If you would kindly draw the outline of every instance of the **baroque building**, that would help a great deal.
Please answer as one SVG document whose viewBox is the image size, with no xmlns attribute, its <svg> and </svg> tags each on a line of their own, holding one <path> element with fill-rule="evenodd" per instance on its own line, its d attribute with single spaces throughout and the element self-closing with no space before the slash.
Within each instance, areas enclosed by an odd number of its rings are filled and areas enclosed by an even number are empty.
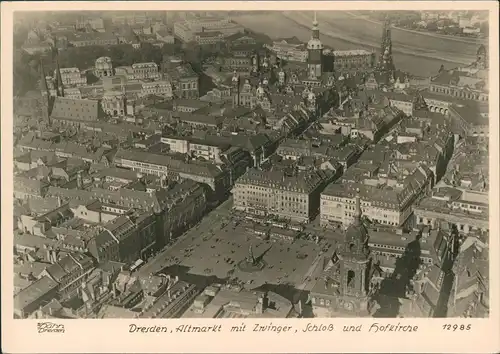
<svg viewBox="0 0 500 354">
<path fill-rule="evenodd" d="M 322 77 L 323 67 L 322 62 L 323 58 L 323 45 L 319 37 L 319 31 L 318 22 L 316 18 L 316 13 L 315 11 L 312 32 L 312 36 L 307 45 L 308 55 L 307 64 L 309 76 L 310 79 L 319 79 Z"/>
<path fill-rule="evenodd" d="M 354 221 L 345 229 L 343 242 L 339 245 L 326 267 L 323 275 L 319 279 L 311 291 L 309 299 L 316 317 L 370 317 L 375 307 L 371 297 L 377 288 L 376 283 L 372 281 L 373 275 L 377 267 L 372 266 L 372 261 L 368 242 L 369 240 L 368 231 L 362 222 L 361 213 L 361 200 L 359 193 L 356 197 Z"/>
</svg>

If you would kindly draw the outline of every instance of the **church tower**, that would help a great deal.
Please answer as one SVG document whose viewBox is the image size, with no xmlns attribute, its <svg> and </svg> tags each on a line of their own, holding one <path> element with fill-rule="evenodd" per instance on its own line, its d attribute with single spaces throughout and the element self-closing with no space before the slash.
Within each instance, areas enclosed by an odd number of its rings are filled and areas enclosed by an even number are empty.
<svg viewBox="0 0 500 354">
<path fill-rule="evenodd" d="M 64 97 L 64 87 L 60 70 L 59 61 L 57 56 L 56 58 L 56 76 L 55 83 L 56 95 L 59 97 Z"/>
<path fill-rule="evenodd" d="M 481 45 L 478 49 L 476 56 L 476 63 L 478 68 L 481 69 L 487 69 L 488 67 L 488 60 L 486 48 L 484 45 Z"/>
<path fill-rule="evenodd" d="M 50 116 L 51 104 L 53 99 L 50 94 L 50 92 L 47 85 L 45 72 L 42 61 L 40 59 L 40 74 L 41 78 L 40 79 L 41 101 L 41 107 L 42 117 L 45 122 L 50 122 Z"/>
<path fill-rule="evenodd" d="M 319 79 L 322 75 L 322 63 L 323 49 L 323 45 L 319 38 L 319 33 L 318 22 L 316 18 L 316 13 L 315 11 L 314 16 L 312 31 L 312 36 L 307 44 L 308 56 L 307 62 L 309 79 Z"/>
<path fill-rule="evenodd" d="M 236 69 L 233 74 L 231 85 L 231 94 L 233 107 L 236 107 L 240 105 L 240 77 L 236 71 Z"/>
<path fill-rule="evenodd" d="M 386 17 L 383 27 L 382 40 L 381 47 L 381 51 L 379 63 L 380 69 L 387 71 L 394 71 L 395 67 L 393 62 L 392 51 L 391 26 L 390 21 L 388 17 Z"/>
<path fill-rule="evenodd" d="M 368 242 L 368 233 L 361 219 L 361 202 L 358 188 L 356 192 L 355 217 L 351 225 L 346 229 L 345 234 L 344 241 L 338 254 L 340 265 L 340 295 L 337 300 L 337 308 L 357 316 L 370 316 L 370 310 L 369 294 L 370 284 L 370 270 L 371 260 Z"/>
</svg>

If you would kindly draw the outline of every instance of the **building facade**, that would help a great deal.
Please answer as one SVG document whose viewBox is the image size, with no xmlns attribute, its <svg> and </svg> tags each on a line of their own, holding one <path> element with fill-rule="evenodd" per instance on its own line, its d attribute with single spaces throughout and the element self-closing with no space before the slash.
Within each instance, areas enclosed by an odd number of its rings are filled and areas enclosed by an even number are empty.
<svg viewBox="0 0 500 354">
<path fill-rule="evenodd" d="M 355 216 L 355 204 L 356 202 L 354 190 L 359 189 L 361 208 L 364 216 L 374 223 L 383 225 L 402 226 L 409 222 L 409 218 L 413 212 L 413 204 L 418 197 L 432 186 L 432 172 L 419 167 L 413 173 L 419 177 L 413 179 L 414 183 L 409 185 L 399 190 L 394 189 L 391 187 L 363 185 L 339 184 L 330 184 L 321 195 L 321 217 L 320 222 L 323 227 L 335 228 L 341 225 L 346 225 L 350 224 Z"/>
<path fill-rule="evenodd" d="M 250 169 L 240 178 L 236 182 L 232 191 L 234 200 L 233 208 L 239 210 L 258 215 L 275 215 L 281 218 L 288 219 L 299 222 L 309 222 L 318 212 L 320 194 L 322 189 L 327 181 L 327 177 L 320 171 L 315 171 L 308 173 L 298 173 L 294 175 L 287 175 L 282 171 L 262 171 L 255 169 Z"/>
<path fill-rule="evenodd" d="M 132 64 L 132 67 L 134 78 L 140 80 L 147 79 L 156 80 L 161 78 L 161 76 L 157 64 L 153 62 L 150 62 L 146 63 L 138 63 Z"/>
</svg>

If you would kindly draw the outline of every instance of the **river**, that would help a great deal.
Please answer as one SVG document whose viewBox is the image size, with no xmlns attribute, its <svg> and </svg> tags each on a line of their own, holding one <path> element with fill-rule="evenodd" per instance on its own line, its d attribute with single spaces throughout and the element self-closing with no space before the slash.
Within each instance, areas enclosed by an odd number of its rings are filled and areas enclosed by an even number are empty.
<svg viewBox="0 0 500 354">
<path fill-rule="evenodd" d="M 469 40 L 462 41 L 453 39 L 439 38 L 424 34 L 410 32 L 398 29 L 392 29 L 393 45 L 393 57 L 396 67 L 419 76 L 428 76 L 435 75 L 442 64 L 447 68 L 452 68 L 470 63 L 474 60 L 475 54 L 480 43 Z M 326 46 L 339 50 L 364 49 L 376 51 L 378 58 L 382 29 L 380 24 L 361 18 L 354 18 L 351 14 L 343 12 L 319 12 L 317 16 L 321 35 L 321 39 Z M 311 37 L 311 30 L 312 14 L 305 12 L 275 12 L 267 14 L 237 16 L 232 19 L 253 31 L 263 33 L 272 38 L 295 37 L 305 42 Z"/>
</svg>

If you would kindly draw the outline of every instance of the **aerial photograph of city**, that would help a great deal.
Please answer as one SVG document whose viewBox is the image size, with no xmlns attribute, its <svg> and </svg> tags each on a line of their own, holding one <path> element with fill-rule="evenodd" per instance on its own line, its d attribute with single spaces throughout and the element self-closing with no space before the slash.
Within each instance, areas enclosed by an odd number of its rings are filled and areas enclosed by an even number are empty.
<svg viewBox="0 0 500 354">
<path fill-rule="evenodd" d="M 13 45 L 13 231 L 14 319 L 324 318 L 361 317 L 388 318 L 489 317 L 489 100 L 488 11 L 397 11 L 56 11 L 15 13 Z"/>
</svg>

